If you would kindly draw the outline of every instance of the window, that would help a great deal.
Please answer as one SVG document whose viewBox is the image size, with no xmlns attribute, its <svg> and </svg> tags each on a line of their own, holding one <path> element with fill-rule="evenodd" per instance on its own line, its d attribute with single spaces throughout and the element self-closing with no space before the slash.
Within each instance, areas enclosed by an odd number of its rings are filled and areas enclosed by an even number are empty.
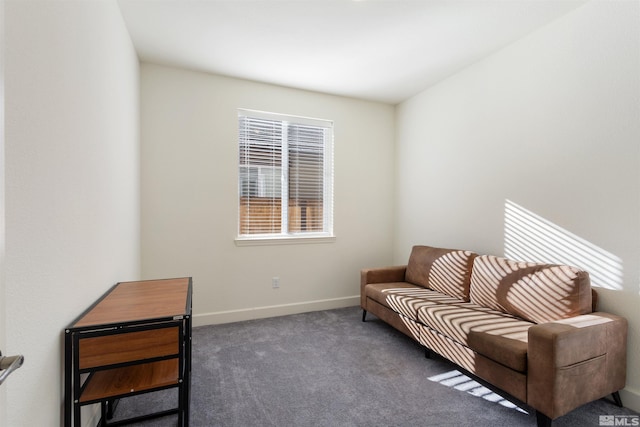
<svg viewBox="0 0 640 427">
<path fill-rule="evenodd" d="M 333 237 L 333 124 L 329 121 L 247 110 L 239 110 L 239 221 L 238 240 L 249 240 Z"/>
</svg>

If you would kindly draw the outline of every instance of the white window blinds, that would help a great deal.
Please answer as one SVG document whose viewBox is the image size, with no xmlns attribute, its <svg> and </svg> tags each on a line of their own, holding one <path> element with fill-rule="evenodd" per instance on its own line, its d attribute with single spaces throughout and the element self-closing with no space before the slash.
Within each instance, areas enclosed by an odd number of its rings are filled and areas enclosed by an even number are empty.
<svg viewBox="0 0 640 427">
<path fill-rule="evenodd" d="M 333 185 L 332 146 L 332 122 L 246 110 L 239 110 L 239 233 L 240 238 L 326 236 L 332 236 Z"/>
</svg>

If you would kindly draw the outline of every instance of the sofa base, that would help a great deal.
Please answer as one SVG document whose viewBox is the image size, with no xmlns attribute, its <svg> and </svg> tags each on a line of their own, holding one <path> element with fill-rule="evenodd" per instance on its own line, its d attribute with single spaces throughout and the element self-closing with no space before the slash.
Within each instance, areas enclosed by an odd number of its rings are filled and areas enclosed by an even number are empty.
<svg viewBox="0 0 640 427">
<path fill-rule="evenodd" d="M 489 373 L 495 373 L 497 369 L 505 373 L 511 373 L 505 377 L 505 381 L 501 381 L 492 375 L 487 378 L 465 367 L 465 363 L 459 363 L 431 348 L 424 341 L 424 335 L 422 339 L 416 337 L 412 331 L 422 327 L 424 333 L 429 333 L 435 336 L 440 335 L 434 331 L 430 331 L 424 326 L 402 316 L 372 299 L 368 299 L 368 310 L 363 308 L 362 321 L 366 322 L 366 313 L 370 312 L 391 326 L 413 339 L 418 341 L 425 349 L 425 358 L 431 359 L 433 354 L 453 364 L 467 375 L 514 404 L 533 409 L 526 403 L 526 392 L 521 393 L 517 390 L 522 388 L 517 387 L 510 391 L 515 383 L 520 383 L 523 378 L 526 385 L 526 377 L 522 374 L 502 366 L 480 355 L 475 354 L 475 369 Z M 541 412 L 536 410 L 537 427 L 551 427 L 553 420 Z M 612 393 L 613 403 L 620 407 L 624 407 L 618 390 Z M 407 323 L 416 324 L 408 328 Z M 481 369 L 486 363 L 487 369 Z M 449 340 L 442 336 L 441 339 Z"/>
<path fill-rule="evenodd" d="M 623 405 L 619 391 L 615 391 L 617 392 L 612 393 L 612 397 L 614 401 L 617 406 L 622 408 L 623 406 Z"/>
<path fill-rule="evenodd" d="M 527 402 L 527 379 L 525 374 L 513 370 L 477 353 L 469 348 L 459 344 L 448 338 L 438 332 L 428 328 L 423 325 L 418 325 L 421 330 L 420 343 L 425 347 L 429 348 L 436 353 L 451 361 L 462 368 L 497 388 L 523 402 Z"/>
<path fill-rule="evenodd" d="M 551 427 L 552 425 L 552 419 L 542 413 L 536 410 L 537 427 Z"/>
<path fill-rule="evenodd" d="M 464 368 L 456 364 L 452 361 L 425 346 L 425 358 L 432 359 L 433 357 L 440 358 L 456 366 L 462 373 L 513 404 L 524 409 L 534 411 L 536 412 L 537 427 L 551 427 L 553 420 L 544 414 L 532 408 L 523 401 L 508 393 L 504 390 L 499 388 L 494 384 L 487 381 Z"/>
<path fill-rule="evenodd" d="M 526 375 L 508 368 L 485 357 L 464 346 L 460 345 L 440 334 L 399 314 L 374 300 L 367 298 L 367 306 L 366 310 L 418 342 L 425 347 L 451 361 L 462 368 L 496 387 L 523 402 L 527 401 L 526 388 Z M 364 320 L 367 313 L 363 313 Z"/>
</svg>

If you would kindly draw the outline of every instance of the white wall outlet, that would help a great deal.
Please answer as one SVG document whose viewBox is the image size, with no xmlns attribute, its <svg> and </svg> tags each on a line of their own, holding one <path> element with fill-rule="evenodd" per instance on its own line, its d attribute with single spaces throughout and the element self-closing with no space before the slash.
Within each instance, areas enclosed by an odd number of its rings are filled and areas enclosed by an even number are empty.
<svg viewBox="0 0 640 427">
<path fill-rule="evenodd" d="M 272 288 L 274 288 L 275 289 L 280 287 L 280 278 L 278 277 L 273 277 L 272 280 Z"/>
</svg>

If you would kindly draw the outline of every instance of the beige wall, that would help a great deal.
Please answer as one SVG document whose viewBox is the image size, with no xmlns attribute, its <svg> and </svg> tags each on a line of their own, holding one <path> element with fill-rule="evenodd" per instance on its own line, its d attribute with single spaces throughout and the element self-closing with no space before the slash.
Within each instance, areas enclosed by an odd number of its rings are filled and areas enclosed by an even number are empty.
<svg viewBox="0 0 640 427">
<path fill-rule="evenodd" d="M 600 284 L 601 309 L 629 318 L 628 385 L 622 399 L 627 406 L 640 410 L 640 287 L 640 42 L 639 3 L 634 1 L 593 1 L 399 105 L 397 112 L 396 212 L 395 225 L 395 262 L 405 263 L 412 245 L 417 243 L 473 249 L 482 253 L 502 254 L 505 246 L 505 207 L 517 205 L 522 218 L 535 218 L 553 225 L 563 239 L 551 246 L 575 257 L 579 241 L 587 253 L 581 262 L 612 265 Z M 518 230 L 526 235 L 520 244 L 532 252 L 540 241 L 549 246 L 548 235 L 537 239 L 530 233 Z"/>
<path fill-rule="evenodd" d="M 359 270 L 364 267 L 391 263 L 392 256 L 393 165 L 394 107 L 387 105 L 291 89 L 145 63 L 141 66 L 142 193 L 142 275 L 147 278 L 189 275 L 194 279 L 194 324 L 215 323 L 357 304 L 359 292 Z M 335 243 L 252 246 L 237 246 L 234 242 L 237 229 L 237 147 L 237 108 L 243 108 L 334 120 L 335 214 L 334 219 Z M 280 277 L 280 289 L 271 289 L 272 277 Z"/>
<path fill-rule="evenodd" d="M 61 425 L 63 386 L 63 329 L 115 282 L 139 278 L 139 145 L 138 108 L 139 78 L 138 61 L 116 3 L 111 1 L 28 1 L 8 1 L 5 5 L 5 96 L 6 224 L 5 301 L 6 349 L 13 354 L 24 353 L 26 363 L 1 386 L 6 389 L 6 406 L 0 410 L 0 425 L 20 427 Z"/>
</svg>

